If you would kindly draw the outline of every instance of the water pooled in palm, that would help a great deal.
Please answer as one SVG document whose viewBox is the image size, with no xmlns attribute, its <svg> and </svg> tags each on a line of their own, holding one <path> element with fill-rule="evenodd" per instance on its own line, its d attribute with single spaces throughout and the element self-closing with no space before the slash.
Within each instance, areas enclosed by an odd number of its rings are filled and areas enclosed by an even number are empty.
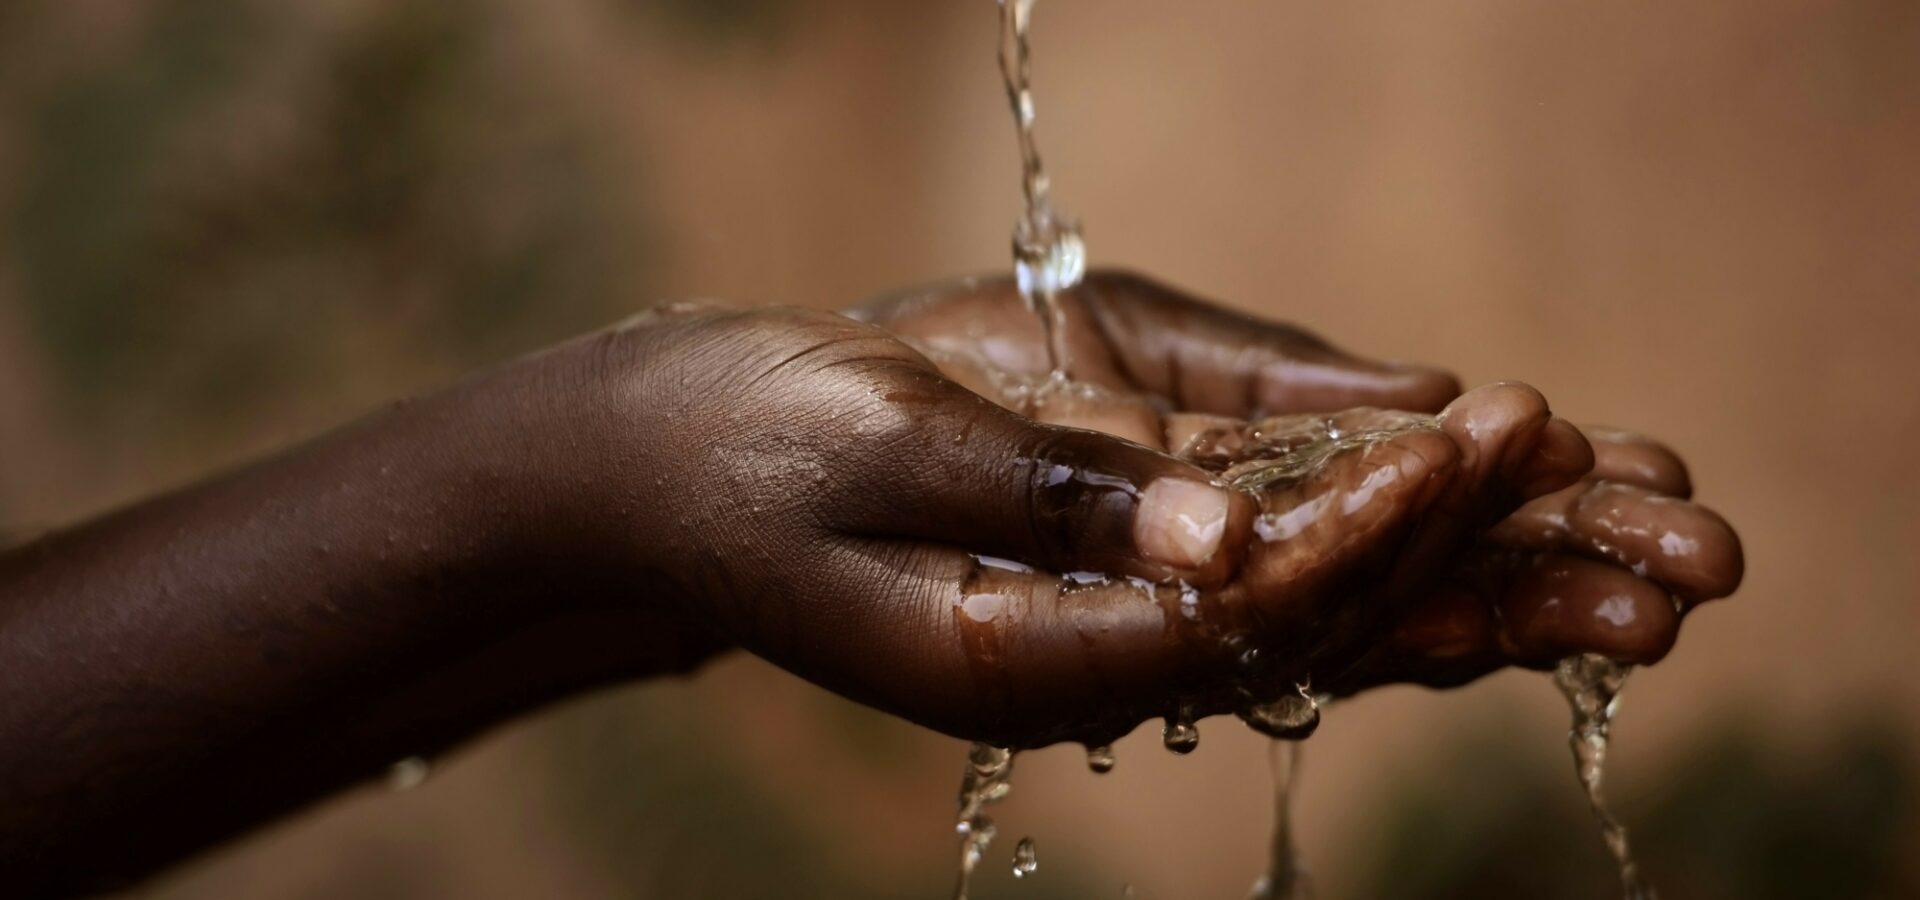
<svg viewBox="0 0 1920 900">
<path fill-rule="evenodd" d="M 1602 784 L 1611 722 L 1620 692 L 1631 667 L 1592 653 L 1563 659 L 1554 673 L 1555 684 L 1565 695 L 1573 712 L 1569 740 L 1577 775 L 1585 791 L 1603 841 L 1617 865 L 1626 900 L 1657 900 L 1655 892 L 1641 875 L 1630 845 L 1627 830 L 1610 810 L 1603 795 Z"/>
<path fill-rule="evenodd" d="M 1013 233 L 1012 246 L 1016 278 L 1022 298 L 1041 321 L 1051 369 L 1056 381 L 1064 380 L 1070 366 L 1063 314 L 1057 302 L 1059 295 L 1078 284 L 1086 272 L 1086 250 L 1076 221 L 1052 206 L 1049 179 L 1039 153 L 1035 136 L 1036 109 L 1031 88 L 1030 29 L 1035 0 L 999 0 L 1001 19 L 999 62 L 1006 93 L 1015 120 L 1021 156 L 1024 211 Z"/>
</svg>

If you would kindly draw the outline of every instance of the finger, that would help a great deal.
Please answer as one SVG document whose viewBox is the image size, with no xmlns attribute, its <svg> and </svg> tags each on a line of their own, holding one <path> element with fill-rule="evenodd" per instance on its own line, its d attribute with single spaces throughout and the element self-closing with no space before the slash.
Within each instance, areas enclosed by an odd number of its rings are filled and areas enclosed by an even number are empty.
<svg viewBox="0 0 1920 900">
<path fill-rule="evenodd" d="M 1147 279 L 1125 273 L 1101 272 L 1091 276 L 1073 295 L 1111 345 L 1116 364 L 1136 385 L 1172 399 L 1182 409 L 1240 416 L 1287 414 L 1372 406 L 1428 412 L 1438 411 L 1461 392 L 1456 376 L 1429 366 L 1375 361 L 1353 356 L 1302 330 L 1246 316 L 1195 300 Z"/>
<path fill-rule="evenodd" d="M 840 573 L 826 618 L 808 619 L 806 639 L 754 649 L 781 665 L 855 699 L 958 737 L 1017 747 L 1041 746 L 1070 738 L 1098 746 L 1131 731 L 1141 720 L 1170 711 L 1175 696 L 1197 684 L 1215 651 L 1193 632 L 1177 626 L 1180 589 L 1121 579 L 1091 579 L 1080 585 L 1012 562 L 978 557 L 948 546 L 855 540 L 832 550 L 822 562 L 827 571 Z"/>
<path fill-rule="evenodd" d="M 1450 583 L 1440 587 L 1353 668 L 1330 683 L 1331 690 L 1342 696 L 1391 683 L 1409 683 L 1438 688 L 1461 686 L 1511 664 L 1502 649 L 1493 600 L 1480 591 L 1461 583 Z"/>
<path fill-rule="evenodd" d="M 1548 554 L 1505 554 L 1481 560 L 1472 570 L 1455 577 L 1430 595 L 1354 668 L 1333 682 L 1336 692 L 1345 694 L 1389 683 L 1413 683 L 1433 687 L 1456 687 L 1513 664 L 1544 668 L 1568 655 L 1593 652 L 1626 662 L 1651 663 L 1663 657 L 1674 644 L 1682 617 L 1664 588 L 1617 568 L 1575 556 Z"/>
<path fill-rule="evenodd" d="M 1474 507 L 1476 514 L 1492 513 L 1496 522 L 1526 501 L 1573 484 L 1592 467 L 1592 448 L 1571 424 L 1551 414 L 1544 396 L 1530 386 L 1515 382 L 1503 382 L 1477 388 L 1449 406 L 1437 419 L 1442 429 L 1457 441 L 1463 451 L 1463 468 L 1469 475 L 1454 486 L 1456 492 L 1477 492 L 1479 502 Z"/>
<path fill-rule="evenodd" d="M 1671 597 L 1657 584 L 1614 566 L 1576 556 L 1549 554 L 1537 556 L 1508 572 L 1499 599 L 1501 640 L 1506 654 L 1518 664 L 1544 668 L 1567 656 L 1582 653 L 1597 653 L 1622 662 L 1649 664 L 1662 660 L 1677 638 L 1681 615 Z"/>
<path fill-rule="evenodd" d="M 1691 497 L 1692 487 L 1686 464 L 1678 455 L 1664 445 L 1647 437 L 1617 429 L 1595 426 L 1583 426 L 1581 430 L 1593 445 L 1595 457 L 1593 478 L 1635 485 L 1654 492 L 1684 499 Z"/>
<path fill-rule="evenodd" d="M 1263 509 L 1253 525 L 1258 537 L 1236 585 L 1262 632 L 1288 642 L 1296 653 L 1313 653 L 1315 670 L 1327 676 L 1344 670 L 1452 569 L 1460 549 L 1485 525 L 1504 516 L 1534 492 L 1575 479 L 1585 468 L 1584 443 L 1569 426 L 1556 427 L 1543 398 L 1525 385 L 1503 384 L 1479 388 L 1461 397 L 1438 419 L 1365 410 L 1331 417 L 1301 416 L 1250 423 L 1242 462 L 1224 468 L 1221 479 L 1259 492 Z M 1398 426 L 1366 432 L 1351 426 L 1399 421 Z M 1311 635 L 1287 627 L 1303 620 L 1317 623 Z M 1300 445 L 1301 433 L 1319 433 L 1317 441 Z M 1302 601 L 1322 606 L 1300 609 Z"/>
<path fill-rule="evenodd" d="M 882 457 L 856 461 L 849 469 L 873 473 L 833 524 L 852 533 L 939 541 L 1064 572 L 1082 570 L 1215 585 L 1225 580 L 1243 554 L 1254 510 L 1250 498 L 1212 483 L 1211 474 L 1152 449 L 1104 434 L 1035 422 L 990 403 L 931 370 L 900 371 L 894 396 L 913 397 L 912 414 L 881 440 L 847 447 L 846 452 Z"/>
<path fill-rule="evenodd" d="M 1257 492 L 1262 509 L 1253 526 L 1257 537 L 1238 581 L 1224 597 L 1250 618 L 1244 625 L 1297 657 L 1350 653 L 1353 642 L 1393 614 L 1408 568 L 1416 579 L 1428 564 L 1431 523 L 1451 481 L 1457 478 L 1462 453 L 1439 429 L 1429 426 L 1338 452 L 1297 475 L 1295 459 L 1257 460 L 1228 469 L 1222 477 Z M 1311 630 L 1297 627 L 1303 622 L 1315 623 Z M 1440 514 L 1441 523 L 1458 520 Z"/>
<path fill-rule="evenodd" d="M 1504 545 L 1539 550 L 1562 550 L 1612 562 L 1660 584 L 1689 603 L 1728 596 L 1738 587 L 1745 566 L 1740 541 L 1725 520 L 1705 507 L 1628 484 L 1587 482 L 1532 501 L 1490 532 L 1489 538 Z"/>
</svg>

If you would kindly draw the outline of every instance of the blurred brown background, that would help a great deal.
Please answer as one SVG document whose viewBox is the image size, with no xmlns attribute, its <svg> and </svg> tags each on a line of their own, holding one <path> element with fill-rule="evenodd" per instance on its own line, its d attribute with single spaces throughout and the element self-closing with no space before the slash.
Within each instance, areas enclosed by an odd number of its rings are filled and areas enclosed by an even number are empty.
<svg viewBox="0 0 1920 900">
<path fill-rule="evenodd" d="M 1633 679 L 1618 726 L 1614 789 L 1668 898 L 1913 897 L 1918 895 L 1920 444 L 1920 5 L 1908 0 L 1479 0 L 1449 3 L 1048 0 L 1035 26 L 1042 137 L 1062 204 L 1083 216 L 1095 261 L 1139 267 L 1237 306 L 1306 324 L 1361 352 L 1449 363 L 1471 383 L 1517 377 L 1539 385 L 1566 415 L 1655 432 L 1690 455 L 1702 496 L 1740 526 L 1751 562 L 1747 589 L 1695 616 L 1672 660 Z M 183 481 L 661 299 L 698 295 L 832 307 L 899 284 L 1002 266 L 1017 199 L 1014 147 L 995 70 L 991 0 L 443 0 L 16 0 L 0 13 L 0 532 L 31 533 Z M 416 791 L 360 790 L 169 875 L 135 895 L 150 898 L 943 897 L 952 873 L 951 813 L 963 746 L 859 709 L 748 659 L 732 659 L 690 682 L 611 691 L 515 724 L 442 761 Z M 1392 689 L 1334 709 L 1309 747 L 1299 819 L 1307 858 L 1329 898 L 1615 897 L 1563 755 L 1564 708 L 1540 676 L 1512 672 L 1453 693 Z M 1072 747 L 1023 755 L 984 896 L 1240 897 L 1263 863 L 1269 800 L 1263 742 L 1234 722 L 1210 720 L 1194 757 L 1170 758 L 1149 729 L 1120 744 L 1118 771 L 1097 779 Z M 1039 840 L 1040 876 L 1015 887 L 1001 857 L 1021 833 Z"/>
</svg>

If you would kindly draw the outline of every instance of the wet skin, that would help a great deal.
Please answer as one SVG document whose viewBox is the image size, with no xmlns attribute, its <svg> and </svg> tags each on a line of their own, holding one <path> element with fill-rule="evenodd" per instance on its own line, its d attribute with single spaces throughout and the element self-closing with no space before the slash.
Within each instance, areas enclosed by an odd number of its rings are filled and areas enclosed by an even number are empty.
<svg viewBox="0 0 1920 900">
<path fill-rule="evenodd" d="M 1106 735 L 1193 696 L 1208 710 L 1233 705 L 1232 681 L 1272 687 L 1304 674 L 1341 691 L 1391 681 L 1456 682 L 1510 663 L 1535 665 L 1580 649 L 1651 661 L 1670 647 L 1678 620 L 1668 593 L 1694 601 L 1729 593 L 1739 576 L 1738 543 L 1715 516 L 1685 501 L 1685 468 L 1658 444 L 1607 434 L 1586 442 L 1529 388 L 1502 384 L 1463 395 L 1442 371 L 1357 361 L 1300 332 L 1240 318 L 1135 278 L 1101 274 L 1068 300 L 1070 316 L 1090 323 L 1072 356 L 1085 390 L 1021 391 L 1041 367 L 1037 329 L 1004 285 L 977 281 L 899 296 L 846 317 L 800 311 L 674 307 L 488 371 L 269 459 L 0 554 L 0 884 L 33 897 L 119 884 L 413 754 L 430 754 L 518 713 L 601 684 L 684 671 L 735 646 L 842 693 L 954 735 L 1023 745 Z M 1445 413 L 1253 491 L 1216 485 L 1280 435 L 1311 436 L 1332 411 L 1345 429 L 1407 419 L 1354 406 Z M 1045 573 L 1129 575 L 1161 587 Z"/>
<path fill-rule="evenodd" d="M 905 335 L 956 381 L 1037 420 L 1102 430 L 1192 460 L 1229 480 L 1323 451 L 1313 468 L 1254 491 L 1261 509 L 1248 556 L 1230 584 L 1193 592 L 1184 613 L 1179 591 L 1122 582 L 1089 586 L 1043 573 L 992 573 L 990 591 L 1007 597 L 1009 638 L 982 670 L 1033 665 L 1033 676 L 1003 676 L 1021 689 L 1001 691 L 1012 733 L 1101 741 L 1138 723 L 1140 708 L 1050 695 L 1041 685 L 1101 683 L 1113 697 L 1143 698 L 1168 685 L 1161 713 L 1181 698 L 1198 700 L 1201 713 L 1232 710 L 1250 688 L 1259 699 L 1287 692 L 1300 680 L 1340 695 L 1391 682 L 1455 686 L 1511 664 L 1544 669 L 1571 653 L 1594 652 L 1645 665 L 1671 650 L 1686 609 L 1734 591 L 1744 568 L 1738 538 L 1719 516 L 1688 500 L 1692 487 L 1683 461 L 1659 442 L 1613 428 L 1578 428 L 1550 414 L 1544 398 L 1525 385 L 1493 385 L 1457 397 L 1456 381 L 1436 369 L 1357 360 L 1296 329 L 1243 319 L 1134 275 L 1099 272 L 1062 304 L 1078 338 L 1067 361 L 1077 386 L 1047 386 L 1040 330 L 1004 280 L 965 280 L 884 299 L 855 313 Z M 1327 454 L 1327 432 L 1349 437 L 1377 431 L 1381 438 Z M 1091 632 L 1102 638 L 1077 649 L 1047 634 Z M 1440 413 L 1437 422 L 1403 412 L 1344 407 L 1364 404 Z M 1240 334 L 1240 345 L 1210 339 L 1212 334 Z"/>
</svg>

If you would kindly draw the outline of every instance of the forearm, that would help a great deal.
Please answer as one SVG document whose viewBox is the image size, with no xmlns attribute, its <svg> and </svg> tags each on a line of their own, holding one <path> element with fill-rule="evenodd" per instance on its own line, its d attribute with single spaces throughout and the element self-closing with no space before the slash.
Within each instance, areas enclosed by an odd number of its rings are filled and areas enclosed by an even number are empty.
<svg viewBox="0 0 1920 900">
<path fill-rule="evenodd" d="M 569 396 L 568 385 L 539 384 L 524 361 L 425 401 L 396 408 L 263 463 L 31 544 L 0 557 L 0 882 L 18 886 L 44 877 L 50 890 L 74 887 L 73 879 L 133 875 L 412 753 L 427 753 L 523 709 L 597 682 L 688 665 L 709 647 L 672 620 L 645 568 L 574 565 L 571 533 L 603 530 L 568 500 L 554 443 L 583 432 L 557 426 L 552 398 Z"/>
</svg>

